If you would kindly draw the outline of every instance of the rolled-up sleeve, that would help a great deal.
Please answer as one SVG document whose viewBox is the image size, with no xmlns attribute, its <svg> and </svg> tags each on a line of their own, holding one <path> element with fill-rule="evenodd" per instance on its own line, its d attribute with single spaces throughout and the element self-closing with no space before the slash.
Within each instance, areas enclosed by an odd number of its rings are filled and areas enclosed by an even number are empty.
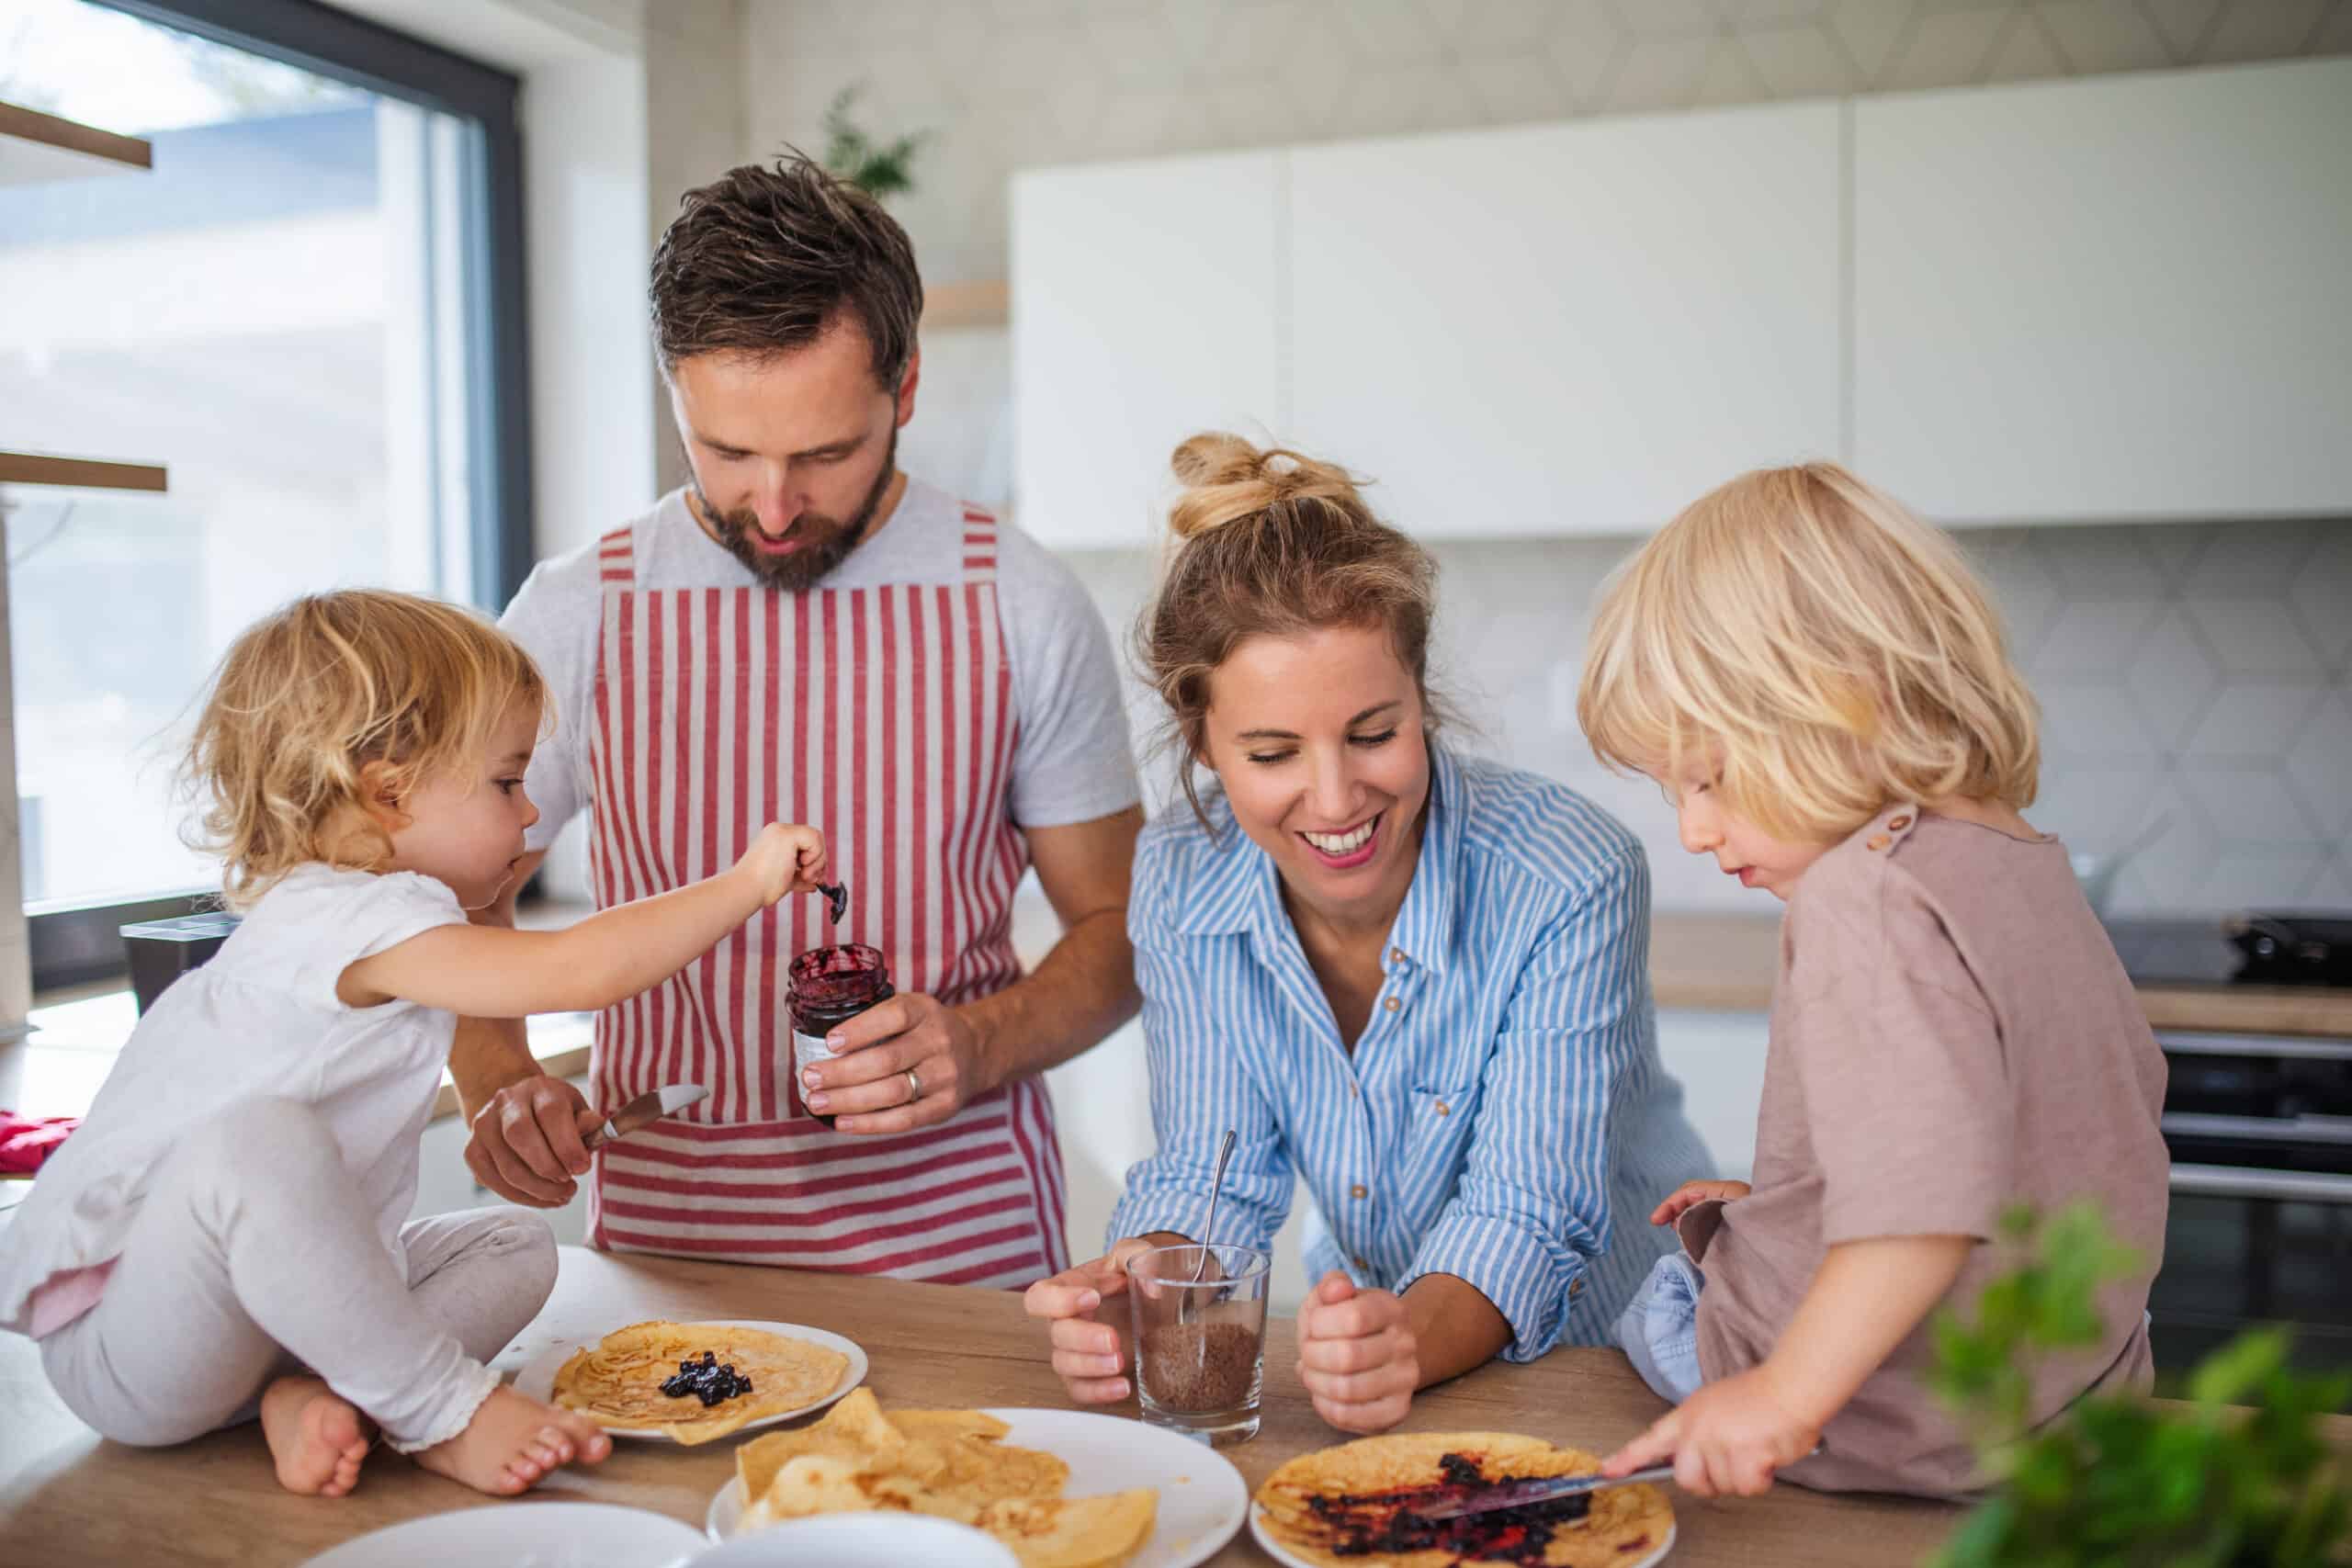
<svg viewBox="0 0 2352 1568">
<path fill-rule="evenodd" d="M 1523 1362 L 1546 1355 L 1562 1338 L 1573 1293 L 1610 1234 L 1611 1113 L 1615 1097 L 1643 1043 L 1647 1012 L 1648 881 L 1646 864 L 1636 851 L 1612 861 L 1547 928 L 1517 980 L 1483 1074 L 1475 1134 L 1458 1188 L 1419 1245 L 1401 1290 L 1424 1274 L 1449 1273 L 1478 1290 L 1504 1316 L 1514 1334 L 1504 1359 Z"/>
<path fill-rule="evenodd" d="M 1136 863 L 1129 920 L 1140 990 L 1156 1152 L 1128 1169 L 1125 1192 L 1110 1221 L 1106 1242 L 1160 1230 L 1197 1237 L 1207 1214 L 1217 1145 L 1227 1127 L 1238 1134 L 1219 1201 L 1216 1240 L 1265 1247 L 1284 1222 L 1295 1189 L 1295 1169 L 1277 1116 L 1256 1076 L 1230 1045 L 1229 1027 L 1220 1030 L 1218 998 L 1232 982 L 1231 966 L 1250 963 L 1245 935 L 1184 936 L 1162 917 L 1182 893 L 1170 884 L 1171 858 L 1148 837 Z"/>
</svg>

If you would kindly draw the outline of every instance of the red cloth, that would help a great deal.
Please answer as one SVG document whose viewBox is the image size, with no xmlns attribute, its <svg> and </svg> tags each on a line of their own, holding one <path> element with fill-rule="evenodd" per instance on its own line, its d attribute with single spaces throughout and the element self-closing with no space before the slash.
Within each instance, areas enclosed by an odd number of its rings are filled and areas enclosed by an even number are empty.
<svg viewBox="0 0 2352 1568">
<path fill-rule="evenodd" d="M 34 1118 L 22 1116 L 11 1111 L 0 1111 L 0 1177 L 32 1176 L 79 1122 L 77 1117 Z"/>
</svg>

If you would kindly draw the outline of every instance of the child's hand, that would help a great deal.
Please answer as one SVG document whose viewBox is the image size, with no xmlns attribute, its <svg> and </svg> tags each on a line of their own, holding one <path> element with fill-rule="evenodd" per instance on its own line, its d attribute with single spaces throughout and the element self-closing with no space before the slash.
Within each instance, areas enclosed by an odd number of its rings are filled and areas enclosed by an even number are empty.
<svg viewBox="0 0 2352 1568">
<path fill-rule="evenodd" d="M 763 907 L 770 906 L 790 894 L 817 892 L 823 880 L 829 860 L 823 836 L 814 829 L 799 825 L 772 823 L 763 829 L 737 867 L 752 875 L 758 886 Z"/>
<path fill-rule="evenodd" d="M 1297 1315 L 1298 1373 L 1318 1415 L 1336 1428 L 1363 1435 L 1383 1432 L 1404 1419 L 1419 1380 L 1416 1341 L 1401 1298 L 1387 1291 L 1358 1289 L 1344 1274 L 1333 1269 L 1318 1283 Z"/>
<path fill-rule="evenodd" d="M 1770 1488 L 1776 1470 L 1809 1454 L 1819 1438 L 1819 1426 L 1801 1415 L 1775 1383 L 1769 1364 L 1704 1386 L 1637 1438 L 1603 1461 L 1602 1473 L 1615 1478 L 1648 1465 L 1671 1461 L 1677 1483 L 1696 1496 L 1758 1495 Z"/>
<path fill-rule="evenodd" d="M 1649 1216 L 1652 1225 L 1670 1225 L 1684 1213 L 1700 1202 L 1718 1199 L 1728 1201 L 1747 1196 L 1752 1190 L 1749 1183 L 1736 1180 L 1697 1179 L 1684 1183 L 1657 1206 Z"/>
</svg>

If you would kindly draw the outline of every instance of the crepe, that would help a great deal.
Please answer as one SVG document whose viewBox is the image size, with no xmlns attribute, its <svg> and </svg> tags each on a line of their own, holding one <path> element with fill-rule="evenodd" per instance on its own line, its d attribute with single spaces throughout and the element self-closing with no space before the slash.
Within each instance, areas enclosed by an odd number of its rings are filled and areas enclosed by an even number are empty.
<svg viewBox="0 0 2352 1568">
<path fill-rule="evenodd" d="M 1442 1521 L 1420 1519 L 1416 1507 L 1455 1497 L 1469 1488 L 1515 1480 L 1589 1473 L 1600 1469 L 1598 1456 L 1514 1434 L 1475 1433 L 1384 1435 L 1300 1456 L 1278 1468 L 1258 1490 L 1263 1528 L 1291 1553 L 1329 1568 L 1454 1568 L 1454 1564 L 1543 1563 L 1560 1568 L 1599 1568 L 1638 1562 L 1665 1545 L 1674 1527 L 1671 1508 L 1662 1490 L 1645 1484 L 1605 1489 L 1579 1499 Z"/>
<path fill-rule="evenodd" d="M 609 1431 L 661 1431 L 689 1447 L 725 1437 L 752 1421 L 798 1411 L 824 1398 L 839 1383 L 849 1364 L 846 1355 L 825 1347 L 762 1330 L 728 1325 L 650 1321 L 625 1327 L 574 1353 L 554 1375 L 553 1403 L 588 1416 Z M 706 1350 L 752 1381 L 752 1391 L 706 1407 L 697 1397 L 666 1395 L 660 1385 L 678 1372 L 681 1361 L 699 1359 Z"/>
<path fill-rule="evenodd" d="M 825 1513 L 892 1510 L 930 1515 L 976 1526 L 1005 1542 L 1027 1568 L 1110 1568 L 1129 1559 L 1152 1534 L 1158 1495 L 1151 1487 L 1097 1496 L 1064 1498 L 1069 1467 L 1057 1455 L 1002 1443 L 1006 1423 L 978 1411 L 921 1410 L 884 1413 L 869 1390 L 860 1388 L 806 1429 L 764 1435 L 737 1450 L 738 1474 L 746 1502 L 739 1534 L 793 1518 Z"/>
<path fill-rule="evenodd" d="M 1024 1568 L 1109 1568 L 1130 1558 L 1151 1535 L 1156 1522 L 1157 1492 L 1150 1487 L 1079 1498 L 1011 1499 L 992 1503 L 980 1512 L 977 1525 L 1012 1548 Z"/>
</svg>

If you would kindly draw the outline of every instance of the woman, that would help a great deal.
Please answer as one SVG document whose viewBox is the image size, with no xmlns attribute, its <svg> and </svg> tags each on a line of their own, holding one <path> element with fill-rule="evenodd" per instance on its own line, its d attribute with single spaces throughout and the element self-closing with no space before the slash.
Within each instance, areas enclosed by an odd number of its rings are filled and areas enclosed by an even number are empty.
<svg viewBox="0 0 2352 1568">
<path fill-rule="evenodd" d="M 1027 1310 L 1049 1321 L 1054 1365 L 1081 1404 L 1127 1397 L 1123 1322 L 1124 1263 L 1137 1250 L 1190 1240 L 1204 1219 L 1221 1132 L 1238 1132 L 1215 1239 L 1265 1246 L 1279 1228 L 1300 1175 L 1315 1196 L 1306 1261 L 1321 1277 L 1297 1319 L 1301 1376 L 1325 1420 L 1345 1431 L 1377 1432 L 1402 1419 L 1416 1391 L 1501 1356 L 1530 1361 L 1562 1341 L 1609 1344 L 1614 1320 L 1669 1238 L 1645 1223 L 1657 1199 L 1709 1168 L 1656 1050 L 1646 971 L 1648 874 L 1638 840 L 1586 800 L 1540 777 L 1454 756 L 1440 746 L 1426 676 L 1435 566 L 1419 546 L 1375 519 L 1342 470 L 1216 434 L 1186 441 L 1173 459 L 1186 490 L 1170 518 L 1179 543 L 1140 633 L 1140 659 L 1170 712 L 1192 810 L 1153 822 L 1139 844 L 1128 919 L 1144 1005 L 1158 1154 L 1132 1169 L 1106 1256 L 1030 1287 Z M 1198 763 L 1222 786 L 1204 803 L 1192 783 Z"/>
</svg>

